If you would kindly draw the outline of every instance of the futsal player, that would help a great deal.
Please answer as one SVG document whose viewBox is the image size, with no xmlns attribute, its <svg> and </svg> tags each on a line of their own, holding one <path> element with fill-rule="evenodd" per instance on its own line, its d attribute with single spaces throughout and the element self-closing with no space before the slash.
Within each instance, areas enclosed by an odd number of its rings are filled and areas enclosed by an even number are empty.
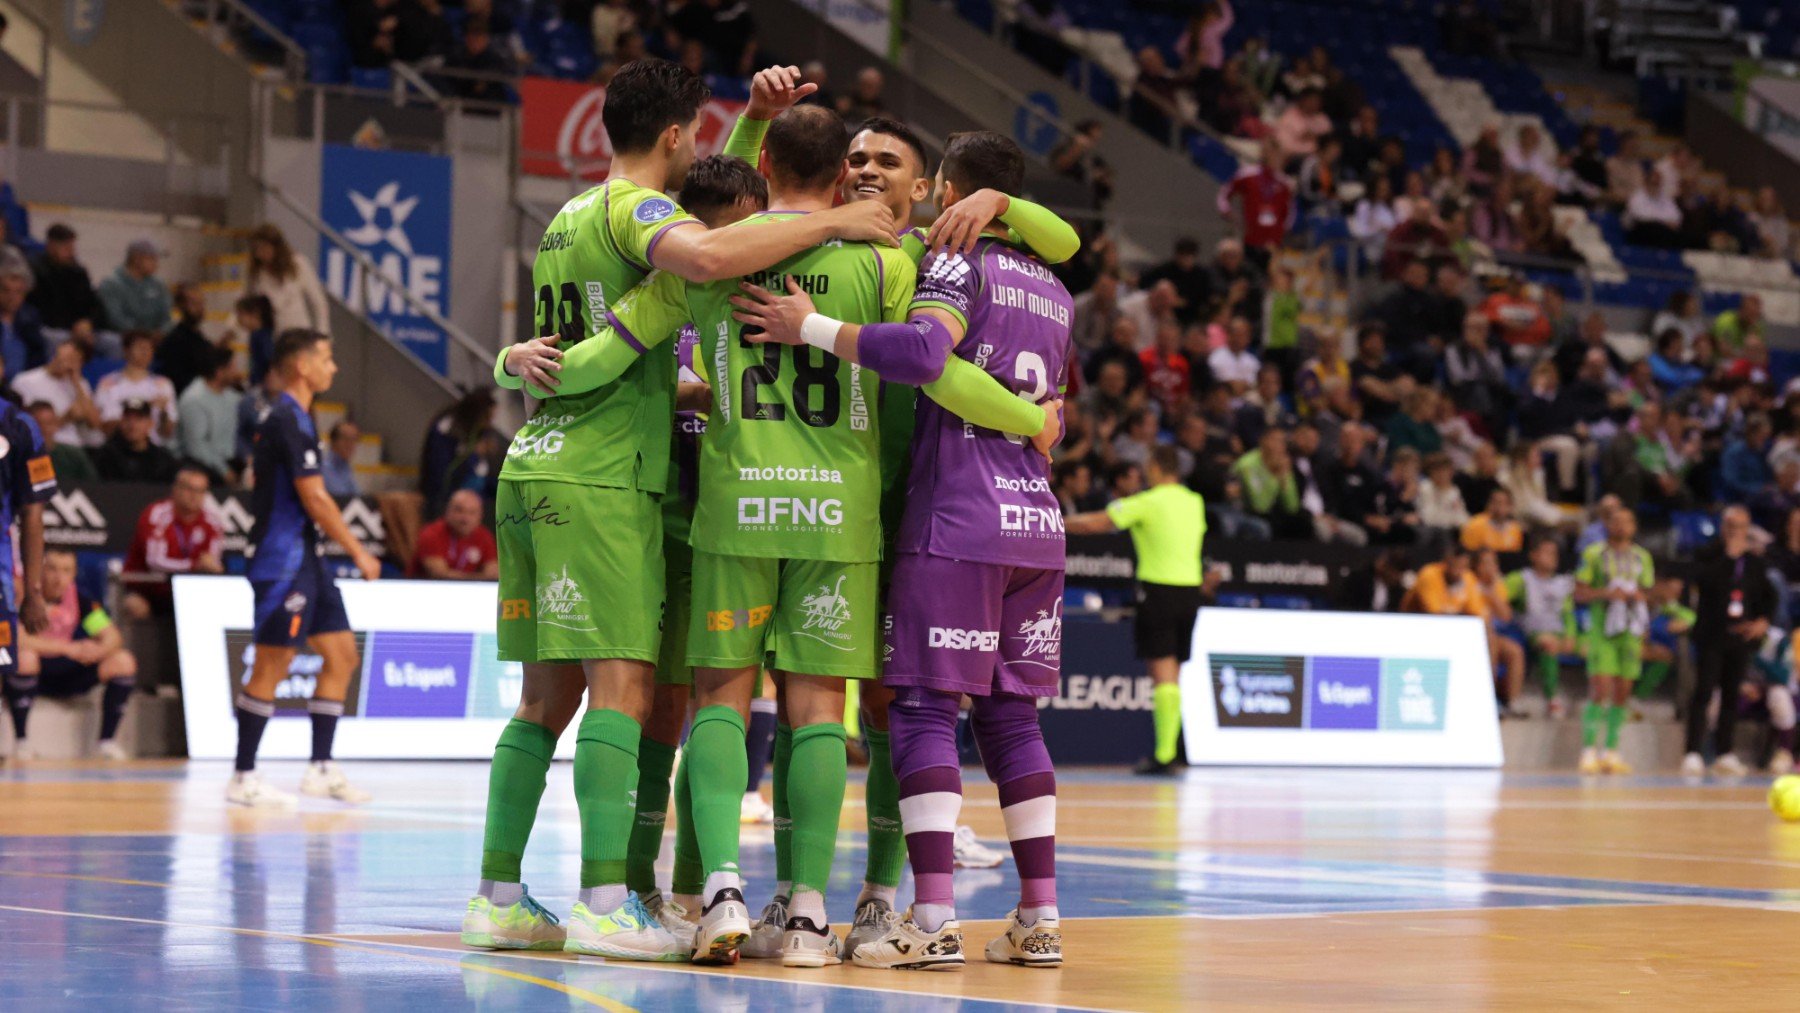
<svg viewBox="0 0 1800 1013">
<path fill-rule="evenodd" d="M 986 947 L 988 960 L 1043 967 L 1062 962 L 1054 873 L 1055 778 L 1037 719 L 1037 698 L 1055 695 L 1059 686 L 1064 540 L 1045 447 L 970 423 L 928 399 L 919 403 L 904 518 L 899 536 L 883 681 L 896 691 L 889 718 L 904 827 L 918 895 L 909 920 L 889 919 L 885 930 L 851 954 L 858 965 L 913 969 L 956 967 L 965 961 L 953 898 L 954 838 L 961 801 L 960 761 L 954 740 L 961 696 L 973 697 L 974 727 L 990 777 L 997 784 L 1022 891 L 1005 933 Z M 792 279 L 783 297 L 750 285 L 751 298 L 739 300 L 739 320 L 764 332 L 748 340 L 805 344 L 904 384 L 929 383 L 940 377 L 947 358 L 979 365 L 1029 404 L 1047 404 L 1050 417 L 1060 408 L 1053 387 L 1069 360 L 1072 299 L 1045 266 L 991 232 L 967 255 L 951 252 L 928 257 L 904 323 L 856 325 L 822 314 Z M 981 189 L 1015 194 L 1023 183 L 1023 154 L 1014 143 L 992 131 L 953 135 L 939 173 L 939 201 L 947 209 Z"/>
<path fill-rule="evenodd" d="M 252 528 L 246 573 L 254 594 L 254 659 L 248 681 L 238 689 L 235 704 L 238 732 L 236 771 L 225 792 L 228 803 L 255 808 L 292 808 L 295 798 L 263 781 L 255 766 L 259 744 L 273 712 L 276 687 L 287 677 L 298 646 L 306 643 L 323 661 L 308 708 L 312 726 L 312 749 L 300 787 L 302 794 L 356 804 L 368 802 L 370 793 L 353 785 L 332 758 L 333 739 L 351 679 L 361 662 L 338 587 L 322 556 L 321 535 L 339 544 L 365 580 L 378 579 L 381 565 L 349 529 L 335 501 L 326 490 L 320 468 L 320 441 L 310 412 L 315 396 L 330 389 L 337 370 L 330 338 L 316 331 L 293 329 L 276 337 L 270 369 L 280 375 L 282 389 L 257 422 L 253 450 Z"/>
<path fill-rule="evenodd" d="M 1605 521 L 1606 540 L 1586 547 L 1575 574 L 1574 603 L 1588 607 L 1587 656 L 1590 696 L 1583 713 L 1583 749 L 1579 764 L 1581 774 L 1631 772 L 1618 750 L 1620 731 L 1628 716 L 1627 706 L 1632 687 L 1641 674 L 1644 643 L 1651 623 L 1647 596 L 1655 581 L 1653 561 L 1648 551 L 1633 543 L 1637 529 L 1635 513 L 1621 505 L 1610 512 Z M 1605 751 L 1602 755 L 1597 745 L 1601 724 L 1605 725 Z"/>
<path fill-rule="evenodd" d="M 115 738 L 135 685 L 136 661 L 113 622 L 100 603 L 81 594 L 76 587 L 77 560 L 73 552 L 58 549 L 45 552 L 42 591 L 47 608 L 48 626 L 40 633 L 23 632 L 17 661 L 20 674 L 37 679 L 39 697 L 68 698 L 86 695 L 97 686 L 102 687 L 98 756 L 108 760 L 122 760 L 128 757 Z"/>
<path fill-rule="evenodd" d="M 0 460 L 0 559 L 12 560 L 15 536 L 23 584 L 16 587 L 14 566 L 0 566 L 0 686 L 9 709 L 14 731 L 13 760 L 29 760 L 32 754 L 25 740 L 29 713 L 38 688 L 37 676 L 23 674 L 18 667 L 18 644 L 22 633 L 41 634 L 47 627 L 47 613 L 42 591 L 44 544 L 43 504 L 57 493 L 57 479 L 42 433 L 33 419 L 9 401 L 0 398 L 0 435 L 11 451 Z"/>
<path fill-rule="evenodd" d="M 1164 776 L 1174 773 L 1181 726 L 1179 667 L 1190 658 L 1194 625 L 1202 598 L 1203 575 L 1201 557 L 1206 526 L 1204 498 L 1180 483 L 1178 454 L 1173 446 L 1155 446 L 1145 467 L 1147 490 L 1112 502 L 1104 510 L 1071 516 L 1064 521 L 1068 533 L 1093 534 L 1124 530 L 1131 534 L 1137 563 L 1138 593 L 1134 630 L 1137 657 L 1144 660 L 1153 680 L 1154 753 L 1138 764 L 1137 774 Z"/>
</svg>

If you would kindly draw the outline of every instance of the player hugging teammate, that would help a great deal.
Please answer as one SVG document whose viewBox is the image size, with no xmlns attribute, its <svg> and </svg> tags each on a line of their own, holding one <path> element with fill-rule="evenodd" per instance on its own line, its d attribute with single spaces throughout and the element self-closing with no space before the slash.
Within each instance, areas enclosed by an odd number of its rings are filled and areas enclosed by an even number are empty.
<svg viewBox="0 0 1800 1013">
<path fill-rule="evenodd" d="M 751 103 L 727 151 L 759 161 L 778 212 L 724 158 L 692 162 L 693 132 L 705 88 L 690 74 L 660 60 L 626 66 L 612 84 L 603 116 L 616 154 L 611 178 L 562 209 L 535 267 L 542 338 L 509 349 L 495 366 L 502 386 L 526 386 L 545 405 L 515 440 L 501 477 L 501 657 L 528 663 L 520 711 L 496 748 L 482 881 L 464 922 L 464 942 L 478 947 L 551 949 L 637 959 L 735 963 L 740 952 L 793 966 L 840 964 L 845 946 L 827 924 L 824 898 L 846 784 L 843 717 L 846 679 L 870 680 L 862 693 L 873 740 L 887 727 L 876 632 L 885 558 L 905 488 L 902 560 L 890 598 L 895 605 L 888 656 L 913 658 L 904 674 L 888 669 L 906 702 L 893 708 L 894 757 L 870 771 L 871 850 L 854 936 L 857 962 L 896 967 L 914 963 L 874 956 L 900 932 L 929 933 L 937 956 L 961 964 L 960 936 L 947 903 L 928 906 L 921 927 L 892 912 L 903 813 L 921 903 L 948 902 L 955 773 L 954 722 L 964 692 L 975 697 L 978 724 L 1025 883 L 1020 909 L 989 959 L 1043 965 L 1061 962 L 1053 898 L 1054 779 L 1038 732 L 1034 698 L 1059 683 L 1061 527 L 1044 523 L 1007 527 L 1025 514 L 1054 519 L 1046 453 L 1061 431 L 1054 390 L 1068 354 L 1069 297 L 1027 249 L 1060 261 L 1075 252 L 1074 230 L 1015 196 L 1023 157 L 1011 142 L 986 134 L 966 135 L 948 157 L 934 239 L 948 249 L 926 261 L 927 284 L 914 288 L 927 240 L 910 229 L 895 236 L 929 187 L 922 149 L 899 124 L 869 128 L 848 163 L 845 132 L 828 110 L 794 104 L 812 89 L 783 67 L 757 74 Z M 556 736 L 589 697 L 577 750 L 576 789 L 582 813 L 582 893 L 566 930 L 525 892 L 518 870 Z M 765 669 L 780 689 L 774 774 L 777 898 L 752 925 L 738 872 L 739 809 L 747 780 L 745 714 Z M 712 384 L 694 489 L 659 465 L 670 459 L 677 358 L 659 345 L 691 340 L 692 374 Z M 978 598 L 956 620 L 988 627 L 966 658 L 927 646 L 934 620 L 920 588 L 946 567 Z M 667 798 L 670 760 L 689 699 L 671 688 L 692 664 L 692 719 L 677 790 L 675 897 L 664 900 L 653 872 Z M 664 536 L 671 505 L 692 493 L 692 602 L 680 601 L 677 557 L 686 555 Z M 944 468 L 992 469 L 996 483 L 972 501 L 937 486 Z M 671 189 L 694 167 L 691 188 L 713 206 L 700 224 L 657 191 Z M 698 385 L 682 385 L 683 406 L 708 401 Z M 924 770 L 934 789 L 906 790 L 907 778 Z M 900 477 L 909 441 L 911 487 Z"/>
</svg>

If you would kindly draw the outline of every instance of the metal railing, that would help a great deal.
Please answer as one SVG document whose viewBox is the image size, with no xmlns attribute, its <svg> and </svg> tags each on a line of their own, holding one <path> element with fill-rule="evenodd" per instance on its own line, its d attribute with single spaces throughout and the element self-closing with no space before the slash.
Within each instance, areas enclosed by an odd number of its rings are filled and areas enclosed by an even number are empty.
<svg viewBox="0 0 1800 1013">
<path fill-rule="evenodd" d="M 305 50 L 272 23 L 241 0 L 188 0 L 187 7 L 204 19 L 207 24 L 221 26 L 235 35 L 246 36 L 253 31 L 267 38 L 282 53 L 282 67 L 287 78 L 294 83 L 305 81 L 307 76 L 307 58 Z"/>
</svg>

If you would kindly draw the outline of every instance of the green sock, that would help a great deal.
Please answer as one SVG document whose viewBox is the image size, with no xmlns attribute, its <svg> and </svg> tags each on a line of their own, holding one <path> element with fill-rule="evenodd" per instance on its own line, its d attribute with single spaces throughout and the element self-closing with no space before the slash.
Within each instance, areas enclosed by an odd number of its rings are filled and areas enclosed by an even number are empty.
<svg viewBox="0 0 1800 1013">
<path fill-rule="evenodd" d="M 1673 666 L 1667 662 L 1649 662 L 1644 665 L 1643 670 L 1633 689 L 1634 695 L 1639 699 L 1647 699 L 1653 696 L 1663 683 Z"/>
<path fill-rule="evenodd" d="M 834 857 L 846 779 L 845 729 L 836 722 L 805 726 L 794 731 L 789 769 L 789 801 L 792 817 L 790 864 L 795 892 L 803 888 L 825 895 Z"/>
<path fill-rule="evenodd" d="M 1543 687 L 1547 698 L 1553 700 L 1558 696 L 1560 688 L 1560 659 L 1556 653 L 1545 651 L 1538 654 L 1538 663 Z"/>
<path fill-rule="evenodd" d="M 777 724 L 771 764 L 773 825 L 776 867 L 776 879 L 778 883 L 791 883 L 791 838 L 792 824 L 787 792 L 787 774 L 792 754 L 793 730 L 790 726 Z"/>
<path fill-rule="evenodd" d="M 1614 704 L 1607 709 L 1606 720 L 1607 729 L 1606 744 L 1607 749 L 1616 749 L 1619 743 L 1620 731 L 1628 716 L 1628 708 L 1622 704 Z"/>
<path fill-rule="evenodd" d="M 514 718 L 505 726 L 497 742 L 491 768 L 480 878 L 515 884 L 520 881 L 522 857 L 538 811 L 557 737 L 542 725 Z"/>
<path fill-rule="evenodd" d="M 695 833 L 704 874 L 738 870 L 739 820 L 744 786 L 748 779 L 745 722 L 731 706 L 713 705 L 701 709 L 695 714 L 683 762 L 690 765 L 688 782 Z"/>
<path fill-rule="evenodd" d="M 580 886 L 585 889 L 626 881 L 626 853 L 635 814 L 633 799 L 637 784 L 641 725 L 623 712 L 607 709 L 587 710 L 579 726 L 574 767 L 574 780 L 581 825 L 581 863 Z"/>
<path fill-rule="evenodd" d="M 627 847 L 625 884 L 644 898 L 657 891 L 655 864 L 660 852 L 670 794 L 670 779 L 676 748 L 645 736 L 639 743 L 635 816 Z"/>
<path fill-rule="evenodd" d="M 869 768 L 865 796 L 868 844 L 864 880 L 869 883 L 892 887 L 899 885 L 906 857 L 905 841 L 901 826 L 898 782 L 891 765 L 890 740 L 888 731 L 868 728 L 865 733 L 869 749 Z"/>
<path fill-rule="evenodd" d="M 1603 716 L 1603 706 L 1597 702 L 1589 700 L 1584 708 L 1582 718 L 1584 748 L 1591 748 L 1596 745 Z"/>
<path fill-rule="evenodd" d="M 1180 686 L 1175 683 L 1162 683 L 1155 686 L 1153 692 L 1153 714 L 1155 730 L 1155 759 L 1157 763 L 1166 764 L 1173 762 L 1176 756 L 1181 723 L 1180 706 Z"/>
<path fill-rule="evenodd" d="M 677 827 L 671 892 L 678 895 L 696 895 L 702 892 L 705 878 L 692 816 L 691 790 L 688 781 L 688 763 L 684 757 L 674 776 L 673 794 Z"/>
</svg>

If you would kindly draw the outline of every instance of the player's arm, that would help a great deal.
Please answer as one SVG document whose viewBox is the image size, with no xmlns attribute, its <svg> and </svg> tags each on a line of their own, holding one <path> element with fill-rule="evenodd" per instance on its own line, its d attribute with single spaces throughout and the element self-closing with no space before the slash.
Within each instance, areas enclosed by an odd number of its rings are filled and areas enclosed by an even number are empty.
<svg viewBox="0 0 1800 1013">
<path fill-rule="evenodd" d="M 13 467 L 12 488 L 19 499 L 20 553 L 23 581 L 18 607 L 21 624 L 29 633 L 39 633 L 48 627 L 47 611 L 41 592 L 42 567 L 44 552 L 44 504 L 58 492 L 58 484 L 54 467 L 40 430 L 30 416 L 19 416 L 21 426 L 13 438 L 15 444 L 28 448 L 28 452 L 8 455 Z"/>
<path fill-rule="evenodd" d="M 1110 502 L 1103 510 L 1072 515 L 1064 519 L 1065 532 L 1072 534 L 1100 534 L 1129 529 L 1139 520 L 1139 503 L 1136 495 Z"/>
<path fill-rule="evenodd" d="M 453 569 L 441 555 L 422 556 L 419 561 L 420 568 L 429 578 L 439 580 L 465 580 L 486 579 L 484 575 L 470 574 Z"/>
<path fill-rule="evenodd" d="M 337 504 L 326 490 L 323 477 L 317 474 L 297 476 L 294 480 L 294 488 L 304 510 L 321 531 L 347 552 L 365 580 L 376 580 L 380 573 L 380 564 L 348 527 Z"/>
<path fill-rule="evenodd" d="M 786 220 L 745 222 L 726 229 L 678 228 L 665 232 L 647 248 L 646 260 L 653 266 L 691 281 L 704 283 L 745 275 L 771 266 L 802 251 L 834 239 L 898 247 L 892 212 L 878 201 L 860 201 Z"/>
<path fill-rule="evenodd" d="M 1073 257 L 1080 247 L 1080 238 L 1074 227 L 1043 206 L 990 189 L 983 189 L 971 194 L 944 211 L 932 225 L 926 242 L 931 249 L 964 254 L 973 249 L 977 239 L 993 222 L 998 221 L 1009 227 L 1020 242 L 1048 263 L 1062 263 Z"/>
<path fill-rule="evenodd" d="M 678 332 L 687 315 L 685 280 L 667 272 L 657 272 L 638 284 L 605 313 L 598 332 L 560 352 L 554 361 L 541 361 L 539 351 L 548 339 L 535 339 L 512 346 L 496 363 L 496 381 L 511 390 L 522 386 L 536 398 L 584 393 L 613 382 L 651 348 L 659 346 Z M 526 379 L 523 372 L 534 362 L 545 375 L 545 388 Z"/>
<path fill-rule="evenodd" d="M 726 155 L 738 158 L 756 167 L 759 162 L 764 138 L 771 120 L 752 118 L 747 107 L 745 112 L 739 116 L 722 151 Z"/>
<path fill-rule="evenodd" d="M 775 117 L 801 100 L 817 92 L 818 85 L 802 82 L 799 67 L 790 65 L 776 65 L 757 72 L 751 79 L 749 100 L 734 127 L 723 150 L 724 154 L 742 159 L 754 167 L 758 167 L 763 141 L 770 123 Z"/>
<path fill-rule="evenodd" d="M 1588 604 L 1596 601 L 1605 600 L 1610 597 L 1610 588 L 1603 586 L 1595 586 L 1599 581 L 1598 554 L 1591 550 L 1584 553 L 1580 564 L 1575 574 L 1576 584 L 1573 593 L 1574 601 L 1578 604 Z"/>
</svg>

